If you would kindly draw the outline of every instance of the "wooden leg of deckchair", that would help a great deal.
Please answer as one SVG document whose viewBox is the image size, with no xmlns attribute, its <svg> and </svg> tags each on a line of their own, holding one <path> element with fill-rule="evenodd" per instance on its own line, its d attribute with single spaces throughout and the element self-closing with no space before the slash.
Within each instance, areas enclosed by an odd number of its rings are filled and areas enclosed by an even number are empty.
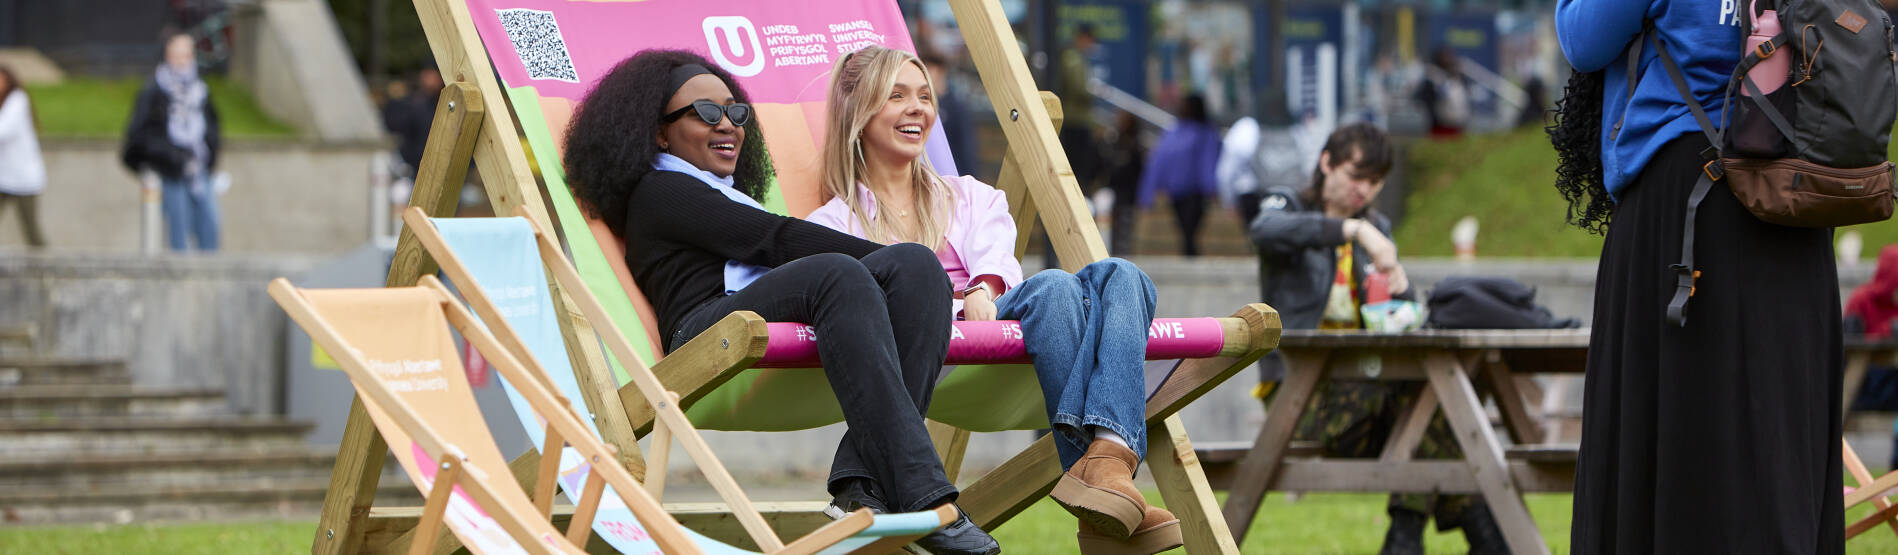
<svg viewBox="0 0 1898 555">
<path fill-rule="evenodd" d="M 1846 528 L 1845 538 L 1849 540 L 1875 527 L 1881 523 L 1891 525 L 1898 516 L 1898 505 L 1891 505 L 1883 508 L 1853 523 Z"/>
<path fill-rule="evenodd" d="M 374 427 L 360 401 L 355 400 L 351 408 L 312 547 L 313 553 L 324 555 L 355 552 L 362 549 L 362 538 L 354 529 L 366 517 L 378 485 L 387 447 Z M 478 93 L 467 83 L 455 82 L 442 90 L 410 202 L 433 216 L 452 215 L 482 124 L 485 108 Z M 435 264 L 410 231 L 405 229 L 400 236 L 386 282 L 391 287 L 413 286 L 421 276 L 435 272 Z"/>
<path fill-rule="evenodd" d="M 589 472 L 573 516 L 567 527 L 566 538 L 575 545 L 585 545 L 588 537 L 591 533 L 591 526 L 603 497 L 605 484 L 604 472 Z"/>
<path fill-rule="evenodd" d="M 447 504 L 461 471 L 460 462 L 453 457 L 445 457 L 426 500 L 421 518 L 416 528 L 419 538 L 434 538 L 441 530 L 442 519 L 446 511 Z M 408 555 L 425 555 L 429 553 L 433 542 L 415 542 L 410 545 L 407 551 Z"/>
<path fill-rule="evenodd" d="M 970 431 L 933 420 L 927 420 L 926 425 L 949 482 L 954 484 L 958 479 L 970 437 Z"/>
<path fill-rule="evenodd" d="M 1238 545 L 1220 512 L 1220 508 L 1187 436 L 1181 418 L 1176 414 L 1166 418 L 1158 425 L 1150 424 L 1148 430 L 1149 445 L 1146 460 L 1165 502 L 1165 506 L 1180 519 L 1186 550 L 1190 553 L 1239 554 Z"/>
<path fill-rule="evenodd" d="M 558 476 L 560 457 L 542 457 L 537 469 L 534 488 L 530 494 L 536 510 L 544 518 L 550 518 L 554 499 L 557 493 L 556 480 Z M 558 453 L 566 445 L 558 430 L 550 424 L 544 430 L 545 441 L 541 453 Z"/>
<path fill-rule="evenodd" d="M 1841 439 L 1843 465 L 1846 471 L 1861 488 L 1871 485 L 1875 480 L 1849 443 Z M 1871 499 L 1880 514 L 1891 510 L 1895 506 L 1887 498 L 1880 496 Z M 1898 535 L 1898 519 L 1885 519 L 1885 523 Z M 1850 530 L 1859 525 L 1855 523 L 1852 527 L 1848 527 L 1847 539 L 1858 534 Z M 1859 523 L 1875 522 L 1868 518 Z M 1845 508 L 1850 509 L 1853 505 L 1847 504 Z"/>
<path fill-rule="evenodd" d="M 650 446 L 653 456 L 645 474 L 645 488 L 654 500 L 662 502 L 665 485 L 666 472 L 672 440 L 669 427 L 665 425 L 663 421 L 656 421 L 653 427 L 653 431 L 650 435 Z"/>
<path fill-rule="evenodd" d="M 388 448 L 370 418 L 361 400 L 354 398 L 349 414 L 312 546 L 312 553 L 330 555 L 360 552 L 363 548 L 363 537 L 358 530 L 373 503 Z"/>
</svg>

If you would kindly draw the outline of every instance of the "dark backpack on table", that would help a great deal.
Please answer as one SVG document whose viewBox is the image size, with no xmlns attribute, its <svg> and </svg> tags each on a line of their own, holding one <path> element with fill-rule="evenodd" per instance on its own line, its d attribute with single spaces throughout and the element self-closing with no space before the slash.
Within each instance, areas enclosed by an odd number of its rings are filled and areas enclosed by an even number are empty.
<svg viewBox="0 0 1898 555">
<path fill-rule="evenodd" d="M 1430 293 L 1427 303 L 1428 313 L 1424 327 L 1442 329 L 1532 329 L 1580 327 L 1580 321 L 1573 318 L 1555 318 L 1547 308 L 1534 303 L 1535 289 L 1513 279 L 1497 277 L 1449 277 L 1439 282 Z"/>
</svg>

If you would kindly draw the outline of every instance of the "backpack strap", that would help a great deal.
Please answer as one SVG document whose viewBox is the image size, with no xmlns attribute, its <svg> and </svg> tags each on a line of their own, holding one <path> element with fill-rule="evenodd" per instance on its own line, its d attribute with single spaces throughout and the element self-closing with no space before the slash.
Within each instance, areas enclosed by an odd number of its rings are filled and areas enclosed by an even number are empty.
<svg viewBox="0 0 1898 555">
<path fill-rule="evenodd" d="M 1618 139 L 1618 135 L 1624 124 L 1636 90 L 1640 72 L 1640 60 L 1647 35 L 1650 28 L 1649 24 L 1644 23 L 1643 31 L 1630 46 L 1627 57 L 1626 72 L 1626 80 L 1627 97 L 1622 116 L 1612 127 L 1609 137 L 1611 141 Z"/>
<path fill-rule="evenodd" d="M 1682 236 L 1681 260 L 1669 268 L 1676 274 L 1676 289 L 1666 309 L 1667 321 L 1676 326 L 1685 327 L 1685 307 L 1695 290 L 1695 282 L 1701 273 L 1694 268 L 1695 224 L 1698 205 L 1704 200 L 1715 182 L 1724 178 L 1724 168 L 1717 154 L 1721 139 L 1721 131 L 1715 127 L 1702 106 L 1693 95 L 1681 69 L 1668 53 L 1664 41 L 1659 35 L 1651 33 L 1643 33 L 1643 37 L 1653 34 L 1657 53 L 1683 101 L 1694 115 L 1702 131 L 1710 141 L 1709 152 L 1704 153 L 1710 160 L 1705 164 L 1688 200 Z"/>
</svg>

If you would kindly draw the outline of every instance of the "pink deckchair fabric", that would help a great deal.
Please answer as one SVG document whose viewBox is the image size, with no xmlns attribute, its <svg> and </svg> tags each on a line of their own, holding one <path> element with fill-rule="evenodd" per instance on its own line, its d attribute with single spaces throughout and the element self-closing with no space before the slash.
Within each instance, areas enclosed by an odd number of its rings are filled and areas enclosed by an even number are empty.
<svg viewBox="0 0 1898 555">
<path fill-rule="evenodd" d="M 1033 361 L 1028 356 L 1019 321 L 955 321 L 945 365 L 1029 364 Z M 1146 359 L 1153 360 L 1214 357 L 1218 355 L 1224 344 L 1224 329 L 1217 318 L 1157 318 L 1150 329 Z M 804 368 L 821 367 L 815 330 L 806 323 L 768 323 L 769 337 L 764 358 L 753 366 L 760 368 Z"/>
</svg>

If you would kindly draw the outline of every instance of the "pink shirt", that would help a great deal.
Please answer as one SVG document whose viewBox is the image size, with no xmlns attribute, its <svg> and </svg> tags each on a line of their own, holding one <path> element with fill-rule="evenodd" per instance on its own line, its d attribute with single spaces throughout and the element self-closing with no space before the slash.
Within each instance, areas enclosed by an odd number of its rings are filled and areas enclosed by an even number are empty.
<svg viewBox="0 0 1898 555">
<path fill-rule="evenodd" d="M 937 253 L 946 271 L 950 273 L 954 289 L 961 290 L 978 280 L 986 281 L 997 298 L 1023 280 L 1021 265 L 1014 255 L 1017 230 L 1004 193 L 970 176 L 942 177 L 956 191 L 956 201 L 946 233 L 945 247 Z M 809 221 L 859 237 L 867 235 L 841 198 L 833 198 L 805 218 Z M 868 205 L 863 208 L 868 217 L 874 219 L 877 214 L 875 199 L 866 186 L 859 184 L 859 197 Z M 954 302 L 956 311 L 961 311 L 960 299 Z"/>
</svg>

